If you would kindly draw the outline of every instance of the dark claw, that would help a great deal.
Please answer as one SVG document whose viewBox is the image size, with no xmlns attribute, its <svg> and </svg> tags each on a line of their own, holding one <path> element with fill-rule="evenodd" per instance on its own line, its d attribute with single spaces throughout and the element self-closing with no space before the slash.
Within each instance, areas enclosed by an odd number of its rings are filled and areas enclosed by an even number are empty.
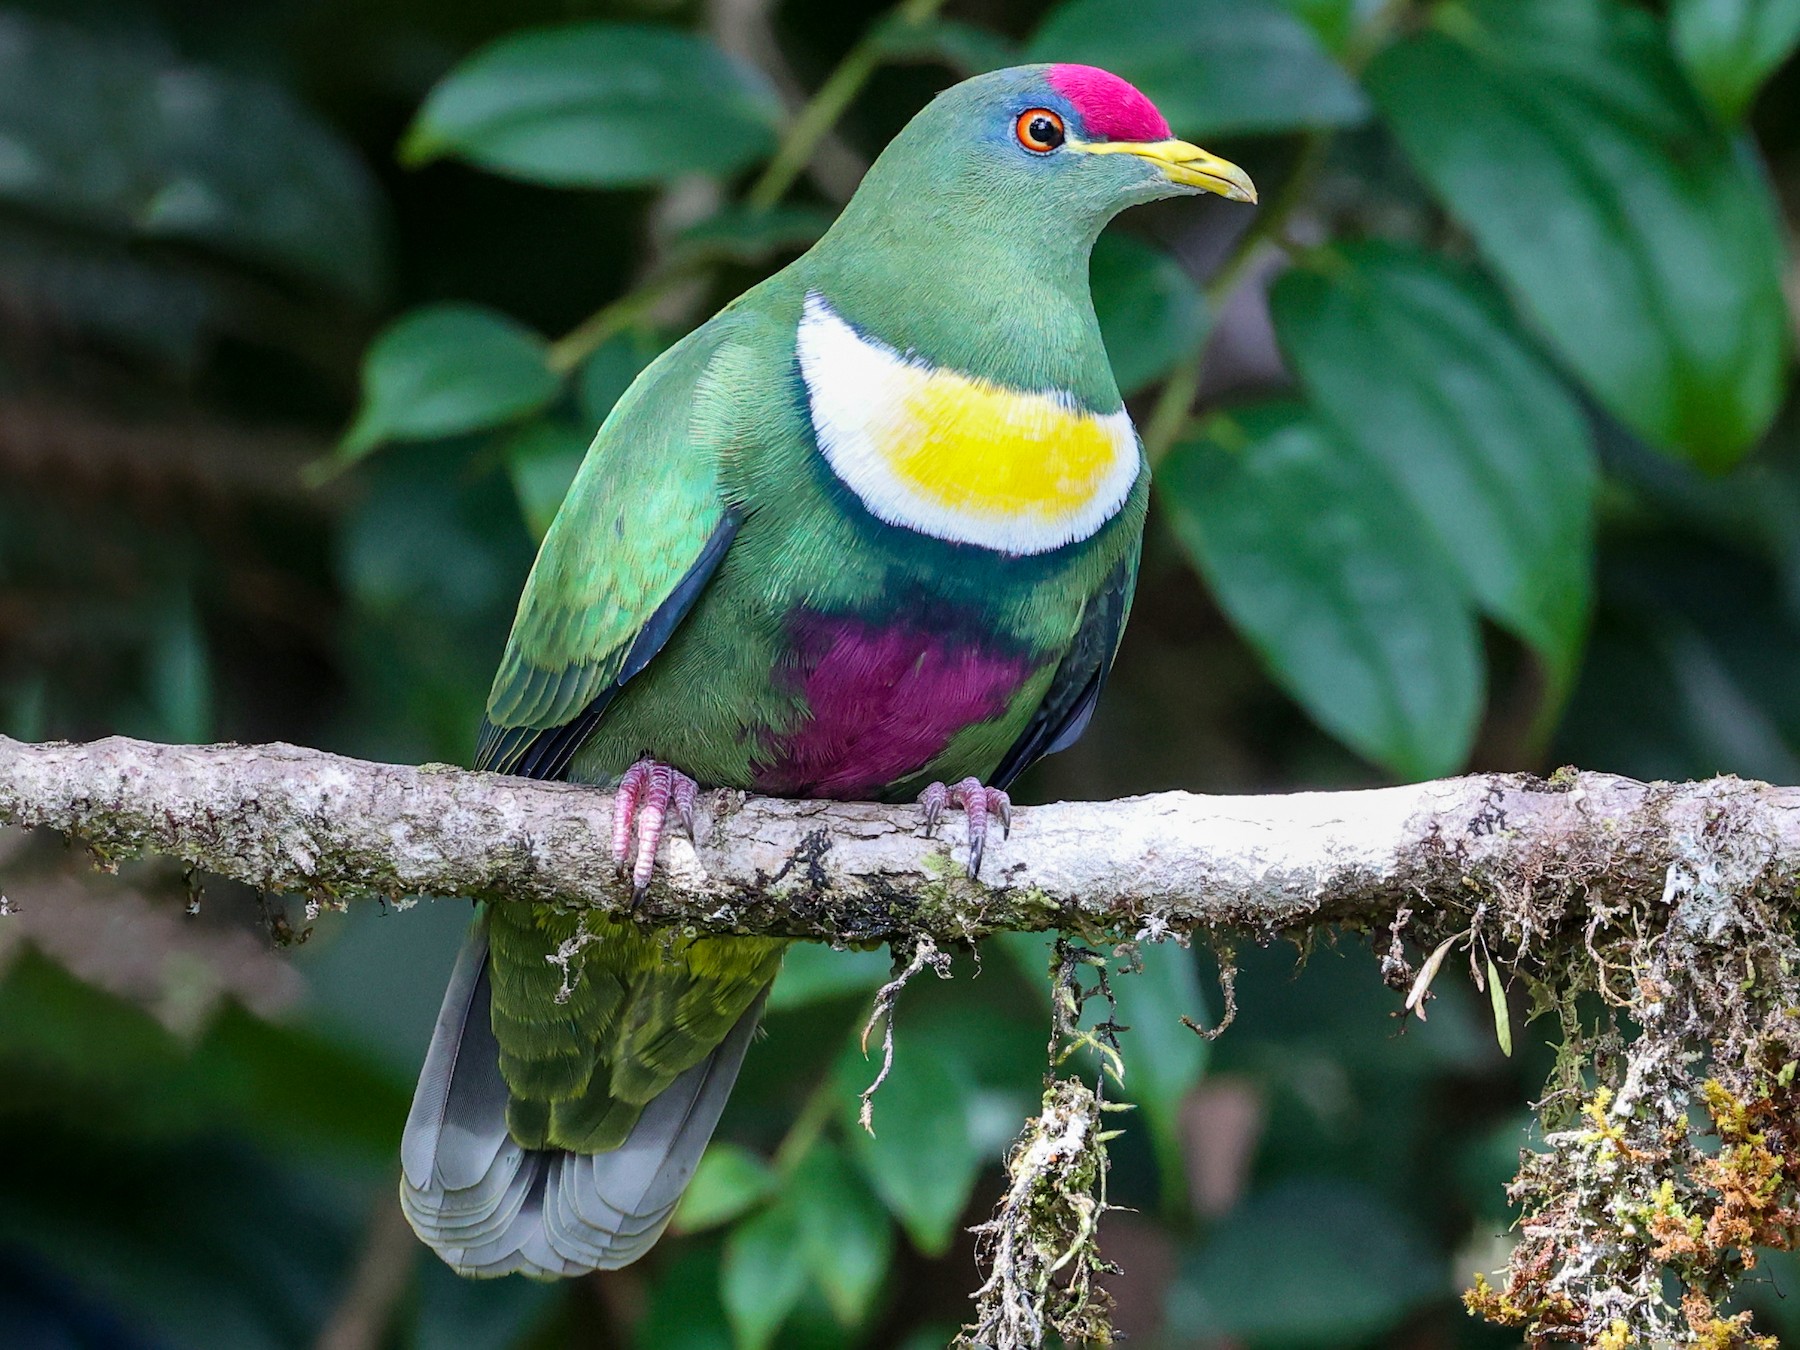
<svg viewBox="0 0 1800 1350">
<path fill-rule="evenodd" d="M 697 782 L 685 776 L 676 774 L 673 789 L 672 800 L 678 822 L 691 842 L 696 842 L 695 810 L 697 794 Z"/>
<path fill-rule="evenodd" d="M 940 821 L 949 798 L 949 789 L 941 782 L 934 782 L 925 789 L 919 799 L 924 809 L 925 832 L 928 838 L 933 835 Z"/>
<path fill-rule="evenodd" d="M 967 823 L 969 847 L 968 875 L 972 880 L 978 876 L 989 834 L 989 817 L 998 816 L 1004 837 L 1010 837 L 1012 810 L 1010 798 L 1004 791 L 985 786 L 971 776 L 950 787 L 940 781 L 930 784 L 919 797 L 924 810 L 927 837 L 931 836 L 946 807 L 954 806 L 963 810 Z"/>
</svg>

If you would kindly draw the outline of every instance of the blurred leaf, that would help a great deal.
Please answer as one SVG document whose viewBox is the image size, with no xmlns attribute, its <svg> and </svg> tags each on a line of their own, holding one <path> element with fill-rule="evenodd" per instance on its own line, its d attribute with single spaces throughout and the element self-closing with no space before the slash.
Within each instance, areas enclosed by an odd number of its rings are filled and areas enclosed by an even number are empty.
<svg viewBox="0 0 1800 1350">
<path fill-rule="evenodd" d="M 730 1222 L 769 1197 L 777 1183 L 776 1175 L 766 1162 L 742 1147 L 728 1142 L 715 1142 L 708 1147 L 693 1178 L 679 1203 L 672 1224 L 674 1231 L 685 1233 L 695 1232 Z"/>
<path fill-rule="evenodd" d="M 42 673 L 26 677 L 19 686 L 0 690 L 0 732 L 26 742 L 45 740 L 48 681 Z"/>
<path fill-rule="evenodd" d="M 530 30 L 504 37 L 463 62 L 433 89 L 402 145 L 402 160 L 415 166 L 451 154 L 498 173 L 556 186 L 621 186 L 666 182 L 691 173 L 727 174 L 764 158 L 775 146 L 780 103 L 759 72 L 732 59 L 706 40 L 670 27 L 593 22 Z"/>
<path fill-rule="evenodd" d="M 119 1135 L 97 1138 L 81 1129 L 30 1129 L 0 1128 L 0 1147 L 11 1157 L 30 1157 L 33 1165 L 8 1167 L 0 1178 L 0 1253 L 30 1252 L 61 1274 L 82 1303 L 108 1310 L 145 1339 L 128 1344 L 165 1350 L 289 1350 L 312 1343 L 340 1287 L 363 1197 L 341 1177 L 287 1160 L 268 1162 L 226 1137 L 173 1145 Z M 17 1341 L 9 1324 L 0 1333 L 9 1350 L 41 1350 L 37 1344 Z M 112 1350 L 121 1343 L 105 1338 L 74 1344 Z"/>
<path fill-rule="evenodd" d="M 872 35 L 878 51 L 889 61 L 939 61 L 966 77 L 1016 64 L 1021 60 L 1018 46 L 1008 38 L 978 25 L 938 17 L 917 21 L 892 11 L 879 22 Z"/>
<path fill-rule="evenodd" d="M 893 1230 L 888 1217 L 861 1177 L 851 1169 L 840 1150 L 826 1138 L 817 1141 L 797 1168 L 780 1203 L 792 1203 L 800 1208 L 807 1260 L 814 1277 L 839 1323 L 846 1327 L 859 1326 L 879 1288 L 892 1254 Z"/>
<path fill-rule="evenodd" d="M 1767 184 L 1749 149 L 1730 141 L 1712 125 L 1680 74 L 1651 15 L 1605 0 L 1509 0 L 1444 10 L 1445 31 L 1427 33 L 1387 49 L 1370 68 L 1369 86 L 1416 167 L 1468 228 L 1517 301 L 1609 410 L 1645 437 L 1713 470 L 1728 467 L 1749 450 L 1768 426 L 1783 395 L 1790 340 L 1780 282 L 1782 249 Z"/>
<path fill-rule="evenodd" d="M 355 1153 L 379 1163 L 390 1159 L 397 1148 L 410 1094 L 410 1083 L 377 1068 L 331 1039 L 302 1028 L 263 1021 L 234 1005 L 226 1005 L 208 1031 L 190 1064 L 191 1085 L 178 1078 L 168 1090 L 200 1097 L 203 1086 L 240 1118 L 251 1135 L 285 1150 Z"/>
<path fill-rule="evenodd" d="M 851 1153 L 887 1207 L 900 1221 L 915 1246 L 928 1257 L 940 1256 L 947 1250 L 970 1197 L 982 1160 L 970 1132 L 970 1103 L 975 1091 L 974 1077 L 960 1057 L 939 1053 L 922 1038 L 897 1034 L 893 1070 L 874 1097 L 873 1137 L 857 1126 L 849 1129 Z M 853 1040 L 838 1063 L 837 1077 L 846 1115 L 853 1121 L 860 1092 L 873 1080 L 880 1063 L 879 1043 L 866 1060 Z"/>
<path fill-rule="evenodd" d="M 1208 329 L 1206 298 L 1184 268 L 1166 252 L 1133 235 L 1110 232 L 1102 235 L 1092 253 L 1090 276 L 1093 299 L 1108 354 L 1121 392 L 1129 397 L 1164 375 L 1181 359 L 1198 348 Z"/>
<path fill-rule="evenodd" d="M 1800 758 L 1790 746 L 1771 711 L 1697 628 L 1671 617 L 1658 624 L 1654 639 L 1674 685 L 1679 722 L 1708 772 L 1730 772 L 1765 781 L 1785 783 L 1800 781 Z"/>
<path fill-rule="evenodd" d="M 1327 50 L 1338 55 L 1347 49 L 1359 16 L 1375 7 L 1367 0 L 1286 0 L 1287 5 L 1311 27 Z"/>
<path fill-rule="evenodd" d="M 582 366 L 577 379 L 577 393 L 582 415 L 588 421 L 587 434 L 589 440 L 637 377 L 660 353 L 666 345 L 660 337 L 637 329 L 630 329 L 603 342 Z"/>
<path fill-rule="evenodd" d="M 1322 1178 L 1290 1181 L 1252 1197 L 1226 1219 L 1190 1261 L 1169 1296 L 1170 1331 L 1185 1339 L 1228 1337 L 1256 1345 L 1339 1346 L 1364 1342 L 1395 1328 L 1411 1311 L 1448 1293 L 1441 1263 L 1408 1221 L 1374 1193 L 1354 1184 Z"/>
<path fill-rule="evenodd" d="M 559 393 L 559 380 L 545 363 L 546 344 L 538 335 L 499 312 L 466 304 L 439 304 L 412 310 L 386 329 L 369 348 L 363 364 L 363 404 L 340 449 L 345 457 L 358 459 L 387 440 L 422 440 L 455 435 L 508 422 L 543 407 Z"/>
<path fill-rule="evenodd" d="M 473 1280 L 460 1277 L 421 1248 L 418 1254 L 419 1285 L 418 1310 L 407 1350 L 517 1350 L 532 1331 L 547 1322 L 555 1305 L 565 1296 L 563 1286 L 523 1279 Z"/>
<path fill-rule="evenodd" d="M 721 1302 L 721 1259 L 717 1245 L 685 1243 L 673 1248 L 673 1259 L 657 1271 L 657 1277 L 647 1284 L 648 1306 L 633 1341 L 644 1350 L 736 1350 L 732 1329 Z"/>
<path fill-rule="evenodd" d="M 1159 485 L 1176 536 L 1195 559 L 1230 617 L 1262 655 L 1272 674 L 1321 724 L 1365 755 L 1404 776 L 1430 779 L 1453 771 L 1465 761 L 1475 730 L 1483 683 L 1475 623 L 1439 548 L 1384 474 L 1294 405 L 1267 405 L 1246 410 L 1238 420 L 1215 418 L 1202 437 L 1178 445 L 1159 472 Z"/>
<path fill-rule="evenodd" d="M 422 611 L 437 622 L 478 613 L 508 599 L 517 577 L 482 532 L 468 502 L 447 475 L 420 475 L 415 464 L 395 469 L 390 458 L 379 462 L 385 472 L 371 473 L 367 493 L 340 533 L 340 571 L 348 588 L 365 609 L 383 611 Z"/>
<path fill-rule="evenodd" d="M 223 1006 L 192 1045 L 173 1035 L 146 1012 L 79 979 L 30 949 L 11 963 L 0 982 L 0 1074 L 10 1085 L 0 1111 L 59 1114 L 97 1132 L 146 1137 L 212 1133 L 232 1126 L 276 1148 L 325 1151 L 377 1160 L 386 1159 L 397 1145 L 407 1097 L 404 1085 L 318 1034 L 258 1019 L 232 1003 Z"/>
<path fill-rule="evenodd" d="M 726 1242 L 720 1289 L 722 1301 L 740 1350 L 762 1350 L 771 1343 L 804 1292 L 808 1277 L 808 1258 L 800 1206 L 785 1196 L 781 1202 L 761 1211 L 731 1230 Z"/>
<path fill-rule="evenodd" d="M 1344 72 L 1324 52 L 1307 25 L 1275 0 L 1067 0 L 1048 15 L 1027 44 L 1030 61 L 1075 62 L 1099 65 L 1133 82 L 1159 107 L 1179 136 L 1194 138 L 1229 133 L 1282 131 L 1296 128 L 1355 125 L 1368 117 L 1368 102 Z"/>
<path fill-rule="evenodd" d="M 886 948 L 863 951 L 837 951 L 824 944 L 803 942 L 792 945 L 784 958 L 780 975 L 770 996 L 768 1007 L 772 1011 L 792 1009 L 877 988 L 891 977 L 892 960 Z"/>
<path fill-rule="evenodd" d="M 375 299 L 383 269 L 379 202 L 365 168 L 333 132 L 276 86 L 193 65 L 144 35 L 123 30 L 110 36 L 8 10 L 0 13 L 0 200 L 69 225 L 111 234 L 195 245 L 364 302 Z"/>
<path fill-rule="evenodd" d="M 1181 1102 L 1204 1075 L 1212 1045 L 1180 1022 L 1183 1015 L 1204 1025 L 1208 1022 L 1208 1001 L 1200 982 L 1193 952 L 1170 941 L 1144 942 L 1138 946 L 1144 969 L 1134 974 L 1116 974 L 1110 983 L 1118 1005 L 1116 1020 L 1131 1030 L 1121 1039 L 1125 1064 L 1124 1097 L 1138 1104 L 1153 1134 L 1166 1196 L 1184 1195 L 1186 1184 L 1179 1116 Z"/>
<path fill-rule="evenodd" d="M 546 419 L 530 423 L 509 440 L 506 450 L 506 463 L 526 525 L 535 539 L 542 541 L 586 455 L 592 436 L 558 419 Z"/>
<path fill-rule="evenodd" d="M 1673 0 L 1670 15 L 1674 47 L 1693 82 L 1727 125 L 1744 119 L 1765 80 L 1792 54 L 1800 39 L 1800 0 Z"/>
<path fill-rule="evenodd" d="M 1502 303 L 1473 277 L 1421 253 L 1378 242 L 1348 246 L 1318 271 L 1294 270 L 1281 279 L 1272 296 L 1277 333 L 1315 404 L 1340 434 L 1385 469 L 1433 531 L 1480 605 L 1539 652 L 1560 692 L 1572 682 L 1591 601 L 1594 454 L 1585 417 L 1558 379 L 1515 334 Z"/>
</svg>

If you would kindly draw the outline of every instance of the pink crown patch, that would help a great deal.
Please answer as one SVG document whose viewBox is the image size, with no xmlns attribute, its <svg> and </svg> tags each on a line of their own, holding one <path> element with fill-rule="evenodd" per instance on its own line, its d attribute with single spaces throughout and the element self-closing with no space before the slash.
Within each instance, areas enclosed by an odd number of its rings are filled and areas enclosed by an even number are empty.
<svg viewBox="0 0 1800 1350">
<path fill-rule="evenodd" d="M 1081 64 L 1056 64 L 1049 71 L 1048 81 L 1052 88 L 1072 103 L 1089 131 L 1111 140 L 1132 141 L 1157 141 L 1170 139 L 1172 134 L 1169 124 L 1148 97 L 1127 81 L 1103 69 Z"/>
</svg>

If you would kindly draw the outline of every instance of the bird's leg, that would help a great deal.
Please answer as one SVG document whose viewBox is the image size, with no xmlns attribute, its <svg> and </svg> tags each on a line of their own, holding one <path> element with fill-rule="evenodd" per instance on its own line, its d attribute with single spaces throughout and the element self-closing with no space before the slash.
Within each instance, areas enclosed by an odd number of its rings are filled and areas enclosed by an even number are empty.
<svg viewBox="0 0 1800 1350">
<path fill-rule="evenodd" d="M 990 818 L 997 816 L 1001 823 L 1003 837 L 1010 834 L 1012 804 L 1009 795 L 1001 789 L 985 786 L 977 778 L 969 777 L 953 785 L 933 781 L 918 798 L 924 810 L 927 835 L 933 833 L 947 807 L 958 807 L 965 813 L 969 844 L 968 876 L 972 879 L 978 875 L 987 842 Z"/>
<path fill-rule="evenodd" d="M 695 780 L 665 764 L 646 758 L 634 763 L 621 779 L 615 799 L 611 856 L 622 871 L 631 855 L 632 835 L 635 827 L 637 847 L 631 871 L 635 905 L 646 893 L 671 808 L 678 823 L 692 840 L 694 836 L 694 810 L 698 787 Z"/>
</svg>

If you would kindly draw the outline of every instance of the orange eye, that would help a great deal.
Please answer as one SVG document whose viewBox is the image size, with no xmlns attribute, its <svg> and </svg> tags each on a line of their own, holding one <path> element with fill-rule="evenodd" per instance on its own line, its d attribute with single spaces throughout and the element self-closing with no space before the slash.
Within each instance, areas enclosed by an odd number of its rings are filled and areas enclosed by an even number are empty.
<svg viewBox="0 0 1800 1350">
<path fill-rule="evenodd" d="M 1015 133 L 1021 145 L 1035 153 L 1046 154 L 1061 146 L 1065 139 L 1065 129 L 1063 119 L 1054 111 L 1042 108 L 1034 108 L 1021 113 L 1015 122 Z"/>
</svg>

